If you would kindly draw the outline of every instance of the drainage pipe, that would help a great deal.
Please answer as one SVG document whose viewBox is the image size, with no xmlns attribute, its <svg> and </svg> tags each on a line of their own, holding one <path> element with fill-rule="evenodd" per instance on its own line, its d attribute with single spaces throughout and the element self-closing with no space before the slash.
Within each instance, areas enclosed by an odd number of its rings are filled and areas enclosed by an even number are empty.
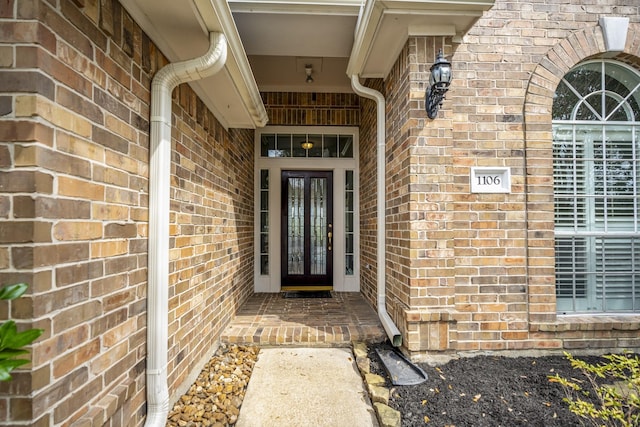
<svg viewBox="0 0 640 427">
<path fill-rule="evenodd" d="M 389 315 L 386 309 L 386 198 L 385 184 L 386 172 L 385 145 L 385 129 L 386 125 L 385 110 L 385 99 L 380 92 L 362 85 L 359 81 L 358 75 L 353 74 L 351 78 L 352 87 L 357 94 L 375 101 L 377 108 L 377 205 L 377 239 L 378 243 L 377 250 L 377 307 L 379 318 L 393 346 L 398 347 L 402 345 L 402 337 L 400 332 Z"/>
<path fill-rule="evenodd" d="M 145 426 L 165 426 L 169 408 L 169 399 L 167 379 L 168 326 L 169 228 L 171 159 L 171 118 L 172 91 L 178 84 L 204 78 L 214 74 L 221 69 L 226 60 L 227 52 L 226 37 L 221 33 L 212 32 L 209 36 L 210 42 L 209 50 L 201 57 L 185 61 L 169 64 L 159 70 L 152 82 L 151 95 L 150 161 L 149 182 L 149 239 L 148 262 L 147 331 L 147 416 Z"/>
</svg>

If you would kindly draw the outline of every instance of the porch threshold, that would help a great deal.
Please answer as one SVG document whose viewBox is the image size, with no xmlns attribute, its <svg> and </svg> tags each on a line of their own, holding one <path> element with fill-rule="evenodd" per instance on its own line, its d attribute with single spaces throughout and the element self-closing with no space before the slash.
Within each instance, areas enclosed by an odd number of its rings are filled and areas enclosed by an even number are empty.
<svg viewBox="0 0 640 427">
<path fill-rule="evenodd" d="M 221 334 L 221 341 L 230 344 L 260 345 L 265 347 L 274 346 L 327 346 L 338 347 L 349 346 L 353 341 L 380 342 L 386 340 L 386 335 L 375 311 L 365 300 L 360 293 L 342 292 L 331 291 L 332 298 L 309 299 L 303 298 L 286 299 L 279 293 L 262 293 L 252 295 L 240 309 L 235 317 Z"/>
</svg>

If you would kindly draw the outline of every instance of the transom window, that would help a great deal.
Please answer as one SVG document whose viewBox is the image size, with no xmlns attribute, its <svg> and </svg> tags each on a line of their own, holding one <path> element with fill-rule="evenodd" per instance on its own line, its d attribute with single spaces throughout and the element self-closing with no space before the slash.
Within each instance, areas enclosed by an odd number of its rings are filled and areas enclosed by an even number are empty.
<svg viewBox="0 0 640 427">
<path fill-rule="evenodd" d="M 609 60 L 596 60 L 584 63 L 574 68 L 564 77 L 556 90 L 553 107 L 553 144 L 554 166 L 556 290 L 558 312 L 611 312 L 640 311 L 640 251 L 639 212 L 640 139 L 640 74 L 629 66 Z"/>
<path fill-rule="evenodd" d="M 328 158 L 353 158 L 353 135 L 327 134 L 308 134 L 304 133 L 298 134 L 280 133 L 268 134 L 266 133 L 261 135 L 261 157 L 305 157 Z"/>
</svg>

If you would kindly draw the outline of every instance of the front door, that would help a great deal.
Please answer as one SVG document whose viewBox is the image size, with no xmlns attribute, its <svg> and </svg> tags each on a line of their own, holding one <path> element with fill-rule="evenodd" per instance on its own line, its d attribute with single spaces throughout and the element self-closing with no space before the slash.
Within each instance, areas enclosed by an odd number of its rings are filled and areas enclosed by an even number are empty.
<svg viewBox="0 0 640 427">
<path fill-rule="evenodd" d="M 282 178 L 281 238 L 282 246 L 282 287 L 290 287 L 316 289 L 320 287 L 331 287 L 333 283 L 333 198 L 332 171 L 282 171 Z"/>
</svg>

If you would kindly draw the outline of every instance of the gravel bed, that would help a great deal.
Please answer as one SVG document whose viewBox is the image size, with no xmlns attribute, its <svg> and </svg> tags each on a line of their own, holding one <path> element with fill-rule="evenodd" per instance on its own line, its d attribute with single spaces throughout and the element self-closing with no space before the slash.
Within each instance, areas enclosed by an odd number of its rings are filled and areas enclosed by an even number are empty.
<svg viewBox="0 0 640 427">
<path fill-rule="evenodd" d="M 240 409 L 253 368 L 257 360 L 259 349 L 253 346 L 223 345 L 205 366 L 194 383 L 189 389 L 176 403 L 168 416 L 167 427 L 193 427 L 197 426 L 210 427 L 222 427 L 233 426 L 237 421 Z"/>
</svg>

